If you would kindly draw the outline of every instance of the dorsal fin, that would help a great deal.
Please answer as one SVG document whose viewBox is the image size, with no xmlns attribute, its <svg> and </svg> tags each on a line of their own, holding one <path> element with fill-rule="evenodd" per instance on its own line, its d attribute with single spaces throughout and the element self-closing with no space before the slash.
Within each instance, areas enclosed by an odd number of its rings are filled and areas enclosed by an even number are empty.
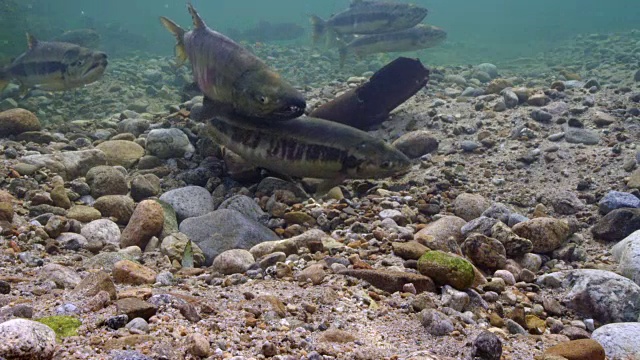
<svg viewBox="0 0 640 360">
<path fill-rule="evenodd" d="M 191 3 L 187 3 L 188 10 L 193 20 L 193 24 L 195 29 L 204 28 L 206 27 L 206 25 Z"/>
<path fill-rule="evenodd" d="M 35 47 L 37 45 L 38 41 L 32 34 L 28 33 L 26 33 L 27 38 L 28 48 L 31 49 Z"/>
</svg>

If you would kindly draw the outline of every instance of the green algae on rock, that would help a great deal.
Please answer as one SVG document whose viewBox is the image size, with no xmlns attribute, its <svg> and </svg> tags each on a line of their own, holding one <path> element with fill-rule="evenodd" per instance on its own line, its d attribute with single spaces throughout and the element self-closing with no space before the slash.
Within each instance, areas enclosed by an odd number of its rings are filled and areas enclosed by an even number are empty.
<svg viewBox="0 0 640 360">
<path fill-rule="evenodd" d="M 50 316 L 37 319 L 36 321 L 48 326 L 55 332 L 57 340 L 59 341 L 64 338 L 71 336 L 77 336 L 77 329 L 83 324 L 80 320 L 72 316 Z"/>
<path fill-rule="evenodd" d="M 418 271 L 422 274 L 427 276 L 434 280 L 438 285 L 450 285 L 459 290 L 463 290 L 470 287 L 473 283 L 475 278 L 473 266 L 470 262 L 460 257 L 440 251 L 428 251 L 418 259 Z"/>
</svg>

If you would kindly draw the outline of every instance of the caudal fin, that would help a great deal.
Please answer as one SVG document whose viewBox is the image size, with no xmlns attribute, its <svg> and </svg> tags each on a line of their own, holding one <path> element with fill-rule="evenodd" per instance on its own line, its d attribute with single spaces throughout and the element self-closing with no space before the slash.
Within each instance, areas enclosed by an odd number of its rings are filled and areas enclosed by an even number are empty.
<svg viewBox="0 0 640 360">
<path fill-rule="evenodd" d="M 177 59 L 177 66 L 180 66 L 185 63 L 187 59 L 187 55 L 184 43 L 184 38 L 185 30 L 171 20 L 165 17 L 160 17 L 160 21 L 167 30 L 173 34 L 177 41 L 175 48 L 175 52 Z"/>
<path fill-rule="evenodd" d="M 326 34 L 327 29 L 327 25 L 326 21 L 319 17 L 315 15 L 311 15 L 310 18 L 312 26 L 312 34 L 313 44 L 317 44 L 320 39 Z"/>
</svg>

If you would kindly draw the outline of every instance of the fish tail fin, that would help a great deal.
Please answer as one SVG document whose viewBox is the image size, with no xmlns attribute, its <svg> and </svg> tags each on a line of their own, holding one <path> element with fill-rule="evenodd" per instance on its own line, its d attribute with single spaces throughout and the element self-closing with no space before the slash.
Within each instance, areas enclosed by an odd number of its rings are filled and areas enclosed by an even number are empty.
<svg viewBox="0 0 640 360">
<path fill-rule="evenodd" d="M 188 3 L 187 6 L 189 12 L 193 20 L 193 24 L 195 29 L 203 28 L 207 26 L 206 25 L 191 3 Z"/>
<path fill-rule="evenodd" d="M 177 59 L 177 67 L 185 63 L 187 59 L 187 55 L 186 50 L 184 43 L 184 38 L 185 30 L 171 20 L 165 17 L 160 17 L 161 22 L 166 29 L 173 34 L 177 41 L 175 47 L 175 51 Z"/>
<path fill-rule="evenodd" d="M 313 29 L 312 31 L 312 35 L 313 43 L 315 44 L 326 34 L 327 28 L 327 22 L 318 16 L 314 15 L 310 15 L 310 18 Z"/>
</svg>

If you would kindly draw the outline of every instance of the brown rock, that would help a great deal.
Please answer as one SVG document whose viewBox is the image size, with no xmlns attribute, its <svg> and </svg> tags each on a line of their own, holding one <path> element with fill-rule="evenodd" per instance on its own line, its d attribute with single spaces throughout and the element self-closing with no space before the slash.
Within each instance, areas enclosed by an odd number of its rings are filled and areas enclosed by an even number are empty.
<svg viewBox="0 0 640 360">
<path fill-rule="evenodd" d="M 115 282 L 134 285 L 151 284 L 155 283 L 155 281 L 157 274 L 154 270 L 129 260 L 121 260 L 114 264 L 115 265 L 112 272 Z"/>
<path fill-rule="evenodd" d="M 581 339 L 558 344 L 547 349 L 544 354 L 547 355 L 553 355 L 562 356 L 569 360 L 605 360 L 605 353 L 604 349 L 597 341 L 590 339 Z"/>
<path fill-rule="evenodd" d="M 114 300 L 118 297 L 114 283 L 109 275 L 103 271 L 99 271 L 97 272 L 92 272 L 87 276 L 74 288 L 73 292 L 84 297 L 91 297 L 96 295 L 102 291 L 106 291 L 112 300 Z"/>
<path fill-rule="evenodd" d="M 149 200 L 144 200 L 136 207 L 126 227 L 123 231 L 120 238 L 120 243 L 122 248 L 130 246 L 138 246 L 143 250 L 153 236 L 158 236 L 162 231 L 164 223 L 164 214 L 162 206 L 155 201 Z"/>
<path fill-rule="evenodd" d="M 447 251 L 440 248 L 444 247 L 447 248 L 446 244 L 449 238 L 453 238 L 457 243 L 461 243 L 464 239 L 461 232 L 461 228 L 466 224 L 465 220 L 456 216 L 444 216 L 432 223 L 428 224 L 422 229 L 414 235 L 414 240 L 432 249 Z"/>
<path fill-rule="evenodd" d="M 17 108 L 1 112 L 0 113 L 0 136 L 4 137 L 10 135 L 15 135 L 29 131 L 38 131 L 41 129 L 41 125 L 36 115 L 29 111 L 21 108 Z"/>
<path fill-rule="evenodd" d="M 126 225 L 129 221 L 134 211 L 135 205 L 134 201 L 129 197 L 125 195 L 106 195 L 98 198 L 94 204 L 94 208 L 98 210 L 104 217 L 112 217 L 117 224 Z"/>
<path fill-rule="evenodd" d="M 140 317 L 148 321 L 150 317 L 156 314 L 157 308 L 152 304 L 142 300 L 135 298 L 125 298 L 117 301 L 116 304 L 118 314 L 125 314 L 131 319 L 135 318 Z"/>
<path fill-rule="evenodd" d="M 291 211 L 293 212 L 289 212 L 284 215 L 284 220 L 289 224 L 302 224 L 307 223 L 311 225 L 315 225 L 316 221 L 313 217 L 306 213 L 301 211 Z"/>
<path fill-rule="evenodd" d="M 498 94 L 503 90 L 506 88 L 511 87 L 514 85 L 508 80 L 500 78 L 498 78 L 493 80 L 488 84 L 487 89 L 487 93 L 492 94 Z"/>
<path fill-rule="evenodd" d="M 66 189 L 62 186 L 57 186 L 51 191 L 50 195 L 54 206 L 60 207 L 66 209 L 71 208 L 71 202 L 67 194 Z"/>
<path fill-rule="evenodd" d="M 120 338 L 112 339 L 106 341 L 103 347 L 106 350 L 121 350 L 127 348 L 132 348 L 140 344 L 157 340 L 157 337 L 149 335 L 133 335 Z"/>
<path fill-rule="evenodd" d="M 135 142 L 123 140 L 109 140 L 111 141 L 106 141 L 98 145 L 97 148 L 106 154 L 108 164 L 113 166 L 118 165 L 128 168 L 134 165 L 145 153 L 144 148 L 143 148 Z"/>
<path fill-rule="evenodd" d="M 0 221 L 5 221 L 11 223 L 14 215 L 14 211 L 11 203 L 5 202 L 0 202 Z"/>
<path fill-rule="evenodd" d="M 353 333 L 337 329 L 329 329 L 322 333 L 318 338 L 318 342 L 323 342 L 344 343 L 353 342 L 358 339 Z"/>
<path fill-rule="evenodd" d="M 208 339 L 204 335 L 197 333 L 193 333 L 188 335 L 186 340 L 188 352 L 192 355 L 199 358 L 203 358 L 209 356 L 211 349 Z"/>
<path fill-rule="evenodd" d="M 531 334 L 538 335 L 544 334 L 544 333 L 546 329 L 546 325 L 545 321 L 534 315 L 526 315 L 525 322 L 526 320 L 526 327 Z"/>
<path fill-rule="evenodd" d="M 533 253 L 547 253 L 552 251 L 563 245 L 571 234 L 570 229 L 566 221 L 558 219 L 546 217 L 541 217 L 518 223 L 513 227 L 513 231 L 519 236 L 528 239 L 533 243 Z"/>
<path fill-rule="evenodd" d="M 414 285 L 417 293 L 426 292 L 435 292 L 435 285 L 432 279 L 423 275 L 405 272 L 385 270 L 379 270 L 375 269 L 369 270 L 361 270 L 348 269 L 339 273 L 342 275 L 348 275 L 365 281 L 378 288 L 391 293 L 398 291 L 402 292 L 404 285 L 410 283 Z"/>
<path fill-rule="evenodd" d="M 394 254 L 406 260 L 417 260 L 426 252 L 430 250 L 429 248 L 420 243 L 416 241 L 410 241 L 405 243 L 401 242 L 393 242 L 392 246 Z"/>
<path fill-rule="evenodd" d="M 66 217 L 70 219 L 74 219 L 84 223 L 87 223 L 102 218 L 102 214 L 96 209 L 92 207 L 83 205 L 76 205 L 67 211 Z"/>
</svg>

